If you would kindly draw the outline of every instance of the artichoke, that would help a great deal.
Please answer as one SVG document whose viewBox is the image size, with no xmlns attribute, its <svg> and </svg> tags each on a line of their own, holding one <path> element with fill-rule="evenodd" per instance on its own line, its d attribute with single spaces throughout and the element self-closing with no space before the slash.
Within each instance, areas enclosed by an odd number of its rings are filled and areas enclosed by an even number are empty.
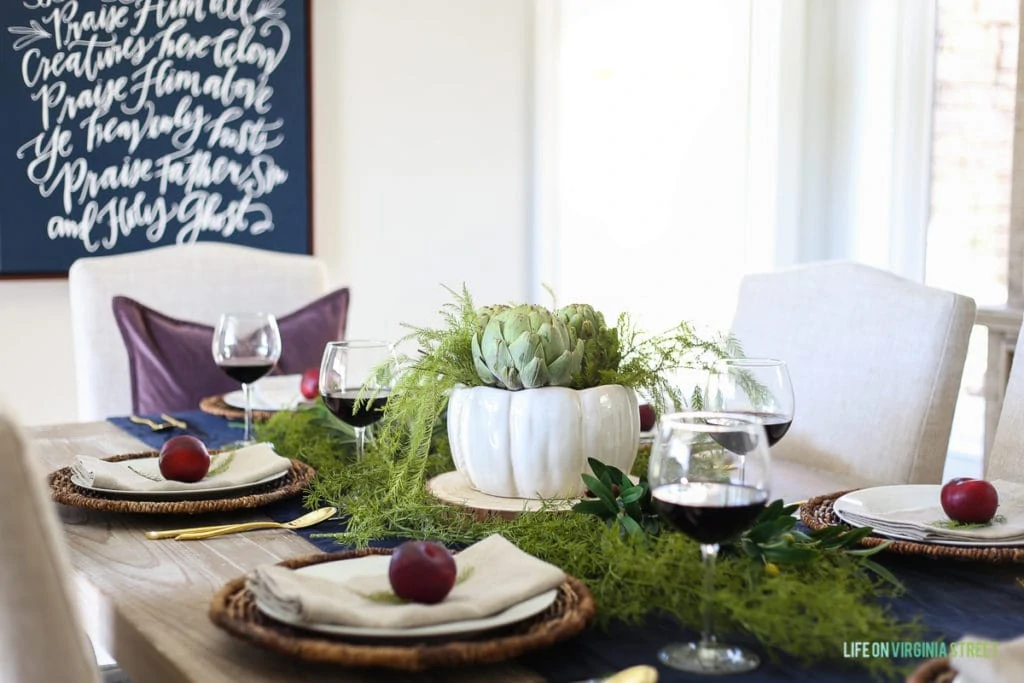
<svg viewBox="0 0 1024 683">
<path fill-rule="evenodd" d="M 570 386 L 581 367 L 584 345 L 563 321 L 542 307 L 534 305 L 521 305 L 513 308 L 488 312 L 486 325 L 474 335 L 472 342 L 474 365 L 479 376 L 485 384 L 514 390 L 554 386 Z"/>
<path fill-rule="evenodd" d="M 602 384 L 601 371 L 617 371 L 621 359 L 621 353 L 617 329 L 608 327 L 602 314 L 591 306 L 586 304 L 571 304 L 558 310 L 555 315 L 567 325 L 584 344 L 583 358 L 580 372 L 571 386 L 577 389 L 589 388 Z"/>
<path fill-rule="evenodd" d="M 510 306 L 502 304 L 486 306 L 476 309 L 476 315 L 477 333 L 482 334 L 491 318 L 497 314 L 510 308 Z"/>
</svg>

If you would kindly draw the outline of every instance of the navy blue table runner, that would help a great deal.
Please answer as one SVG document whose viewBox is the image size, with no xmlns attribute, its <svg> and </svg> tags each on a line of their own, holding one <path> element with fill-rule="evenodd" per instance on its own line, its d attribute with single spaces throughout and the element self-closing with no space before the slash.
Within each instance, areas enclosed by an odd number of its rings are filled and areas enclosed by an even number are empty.
<svg viewBox="0 0 1024 683">
<path fill-rule="evenodd" d="M 1024 588 L 1017 580 L 1024 577 L 1024 568 L 880 554 L 876 558 L 900 578 L 908 588 L 906 594 L 889 602 L 892 610 L 904 620 L 918 619 L 927 627 L 927 637 L 950 643 L 967 634 L 1000 641 L 1024 635 Z M 681 629 L 670 619 L 653 617 L 639 627 L 616 623 L 604 632 L 594 628 L 574 640 L 519 659 L 520 663 L 552 681 L 562 683 L 585 679 L 639 664 L 657 665 L 656 652 L 665 643 L 696 639 L 697 633 Z M 838 652 L 836 662 L 807 668 L 786 657 L 777 662 L 767 661 L 755 673 L 713 678 L 723 683 L 782 683 L 792 681 L 814 681 L 824 683 L 841 683 L 873 680 L 862 670 L 855 667 L 852 659 L 848 667 Z M 196 411 L 173 414 L 186 422 L 211 449 L 241 438 L 242 430 L 225 419 Z M 112 418 L 108 421 L 156 449 L 182 430 L 153 431 L 147 426 L 134 424 L 126 418 Z M 313 528 L 295 531 L 318 548 L 330 552 L 346 549 L 334 540 L 316 535 L 344 531 L 344 522 L 332 520 Z M 295 498 L 265 507 L 262 511 L 276 521 L 289 521 L 305 512 L 300 499 Z M 673 682 L 710 680 L 660 667 L 660 681 Z M 379 547 L 394 547 L 398 541 L 382 541 Z M 146 416 L 160 422 L 160 416 Z M 813 632 L 801 637 L 814 638 Z M 756 642 L 747 642 L 758 649 Z"/>
</svg>

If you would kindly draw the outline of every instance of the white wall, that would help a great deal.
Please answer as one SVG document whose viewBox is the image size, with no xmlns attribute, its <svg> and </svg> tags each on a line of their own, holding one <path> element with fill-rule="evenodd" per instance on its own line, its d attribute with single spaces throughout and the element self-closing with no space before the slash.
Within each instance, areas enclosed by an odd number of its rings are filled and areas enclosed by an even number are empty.
<svg viewBox="0 0 1024 683">
<path fill-rule="evenodd" d="M 317 225 L 329 246 L 333 265 L 354 286 L 350 334 L 393 337 L 400 333 L 399 322 L 430 323 L 448 295 L 439 285 L 467 282 L 479 303 L 492 303 L 527 297 L 531 62 L 532 1 L 528 0 L 433 0 L 410 3 L 406 0 L 319 0 L 318 9 L 326 21 L 317 27 L 323 37 L 317 63 L 329 64 L 330 73 L 320 73 L 317 88 L 334 102 L 318 110 L 317 131 L 331 136 L 329 148 L 336 156 L 319 166 Z"/>
<path fill-rule="evenodd" d="M 76 388 L 72 350 L 69 307 L 66 280 L 47 281 L 0 281 L 0 396 L 0 403 L 25 423 L 36 423 L 73 420 L 76 415 Z"/>
<path fill-rule="evenodd" d="M 313 0 L 315 251 L 328 262 L 334 282 L 352 287 L 349 335 L 398 337 L 401 322 L 430 324 L 446 296 L 439 283 L 468 284 L 482 303 L 527 297 L 532 23 L 532 0 Z M 0 281 L 0 399 L 27 425 L 76 419 L 74 371 L 66 281 Z"/>
</svg>

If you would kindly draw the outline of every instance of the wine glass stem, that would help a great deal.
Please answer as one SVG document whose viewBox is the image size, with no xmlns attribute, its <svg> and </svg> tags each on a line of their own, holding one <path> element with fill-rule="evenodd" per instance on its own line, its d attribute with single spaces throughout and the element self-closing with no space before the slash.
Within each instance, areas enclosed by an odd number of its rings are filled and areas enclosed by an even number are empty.
<svg viewBox="0 0 1024 683">
<path fill-rule="evenodd" d="M 358 462 L 363 459 L 365 452 L 365 435 L 366 427 L 356 427 L 354 429 L 356 437 L 356 458 Z"/>
<path fill-rule="evenodd" d="M 252 389 L 251 384 L 243 383 L 242 385 L 245 401 L 244 435 L 242 441 L 247 442 L 251 441 L 252 421 Z"/>
<path fill-rule="evenodd" d="M 702 619 L 701 648 L 712 647 L 716 641 L 713 628 L 713 610 L 714 574 L 716 560 L 719 550 L 719 544 L 701 544 L 701 553 L 704 566 L 704 581 L 702 607 Z"/>
</svg>

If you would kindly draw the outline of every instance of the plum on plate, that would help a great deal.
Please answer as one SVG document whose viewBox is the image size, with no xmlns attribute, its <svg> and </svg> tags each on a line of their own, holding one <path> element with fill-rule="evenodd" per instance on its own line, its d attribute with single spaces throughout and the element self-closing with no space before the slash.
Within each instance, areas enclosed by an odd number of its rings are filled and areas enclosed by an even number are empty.
<svg viewBox="0 0 1024 683">
<path fill-rule="evenodd" d="M 210 467 L 211 457 L 204 443 L 195 437 L 186 435 L 174 436 L 166 442 L 161 449 L 158 463 L 161 474 L 165 479 L 191 483 L 197 482 L 205 477 Z"/>
<path fill-rule="evenodd" d="M 987 523 L 994 517 L 999 504 L 997 491 L 993 485 L 987 481 L 980 479 L 963 477 L 950 480 L 941 488 L 940 499 L 941 505 L 945 513 L 954 521 L 965 523 Z"/>
<path fill-rule="evenodd" d="M 456 565 L 452 554 L 441 544 L 430 541 L 408 541 L 399 546 L 392 555 L 389 567 L 389 578 L 392 588 L 397 596 L 403 599 L 421 603 L 432 604 L 442 601 L 452 589 L 456 580 Z"/>
</svg>

